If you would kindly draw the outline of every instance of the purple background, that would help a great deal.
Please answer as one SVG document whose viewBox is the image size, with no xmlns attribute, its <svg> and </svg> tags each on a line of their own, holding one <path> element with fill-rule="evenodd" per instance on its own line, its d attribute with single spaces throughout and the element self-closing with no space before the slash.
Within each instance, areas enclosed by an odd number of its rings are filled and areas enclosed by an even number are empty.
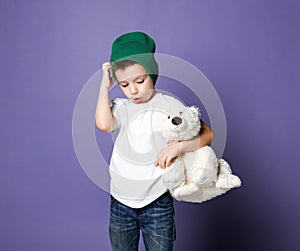
<svg viewBox="0 0 300 251">
<path fill-rule="evenodd" d="M 110 250 L 108 231 L 109 209 L 109 196 L 90 181 L 81 168 L 74 152 L 72 140 L 72 114 L 77 97 L 87 81 L 109 57 L 111 44 L 114 38 L 123 33 L 138 30 L 147 32 L 156 40 L 158 52 L 177 56 L 188 61 L 200 69 L 214 85 L 222 101 L 226 115 L 228 128 L 226 148 L 223 157 L 230 161 L 233 169 L 243 180 L 243 186 L 219 198 L 203 204 L 192 204 L 176 202 L 177 237 L 174 250 L 228 250 L 232 251 L 249 250 L 300 250 L 299 231 L 300 191 L 299 187 L 300 161 L 299 113 L 300 47 L 300 1 L 249 0 L 207 1 L 19 1 L 0 0 L 0 53 L 1 109 L 0 242 L 0 250 L 59 250 Z M 183 99 L 190 100 L 187 94 Z"/>
</svg>

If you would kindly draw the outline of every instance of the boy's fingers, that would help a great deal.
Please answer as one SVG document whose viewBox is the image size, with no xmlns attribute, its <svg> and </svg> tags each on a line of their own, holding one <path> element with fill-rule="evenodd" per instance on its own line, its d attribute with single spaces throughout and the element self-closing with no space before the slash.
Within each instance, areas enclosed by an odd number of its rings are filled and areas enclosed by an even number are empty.
<svg viewBox="0 0 300 251">
<path fill-rule="evenodd" d="M 162 168 L 165 169 L 166 167 L 167 160 L 165 158 L 162 164 Z"/>
<path fill-rule="evenodd" d="M 171 166 L 176 160 L 178 157 L 174 157 L 176 158 L 170 158 L 167 164 L 167 167 Z"/>
<path fill-rule="evenodd" d="M 162 167 L 162 162 L 160 161 L 159 160 L 158 165 L 161 169 Z"/>
<path fill-rule="evenodd" d="M 156 160 L 154 164 L 156 165 L 154 166 L 159 166 L 160 168 L 164 168 L 164 167 L 163 163 L 161 159 L 157 160 Z"/>
<path fill-rule="evenodd" d="M 172 164 L 175 159 L 173 158 L 169 158 L 166 164 L 166 167 L 168 167 Z"/>
<path fill-rule="evenodd" d="M 113 66 L 109 63 L 111 62 L 104 62 L 102 65 L 102 69 L 105 70 L 107 70 Z"/>
<path fill-rule="evenodd" d="M 166 162 L 166 167 L 169 167 L 170 165 L 171 160 L 169 158 Z"/>
<path fill-rule="evenodd" d="M 162 153 L 162 150 L 158 155 L 155 161 L 154 162 L 155 167 L 156 166 L 160 165 L 160 161 Z"/>
</svg>

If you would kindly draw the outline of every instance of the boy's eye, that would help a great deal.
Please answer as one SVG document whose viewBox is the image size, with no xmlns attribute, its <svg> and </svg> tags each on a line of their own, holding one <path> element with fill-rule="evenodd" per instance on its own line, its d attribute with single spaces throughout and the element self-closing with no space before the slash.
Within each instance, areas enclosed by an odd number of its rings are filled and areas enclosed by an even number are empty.
<svg viewBox="0 0 300 251">
<path fill-rule="evenodd" d="M 129 85 L 127 84 L 119 84 L 123 87 L 127 87 Z"/>
<path fill-rule="evenodd" d="M 140 84 L 144 82 L 144 78 L 143 80 L 137 81 L 138 84 Z"/>
</svg>

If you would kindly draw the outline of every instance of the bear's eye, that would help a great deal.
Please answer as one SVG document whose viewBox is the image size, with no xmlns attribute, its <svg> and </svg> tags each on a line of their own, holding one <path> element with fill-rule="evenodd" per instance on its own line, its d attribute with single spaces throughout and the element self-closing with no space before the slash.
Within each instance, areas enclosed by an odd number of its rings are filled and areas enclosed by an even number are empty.
<svg viewBox="0 0 300 251">
<path fill-rule="evenodd" d="M 170 115 L 169 114 L 168 119 L 170 119 Z"/>
<path fill-rule="evenodd" d="M 184 113 L 182 112 L 178 113 L 181 115 Z"/>
</svg>

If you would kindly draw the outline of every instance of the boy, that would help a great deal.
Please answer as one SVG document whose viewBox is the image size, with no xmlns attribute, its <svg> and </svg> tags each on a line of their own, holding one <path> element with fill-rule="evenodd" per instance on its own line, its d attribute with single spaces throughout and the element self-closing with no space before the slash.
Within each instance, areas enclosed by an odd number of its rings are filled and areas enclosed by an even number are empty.
<svg viewBox="0 0 300 251">
<path fill-rule="evenodd" d="M 152 113 L 156 110 L 165 111 L 175 106 L 184 106 L 181 102 L 171 96 L 156 92 L 154 86 L 158 76 L 158 66 L 154 58 L 155 42 L 151 37 L 142 32 L 132 32 L 121 35 L 113 42 L 110 62 L 106 62 L 102 64 L 103 73 L 95 115 L 97 128 L 105 132 L 111 132 L 118 127 L 119 131 L 114 147 L 109 168 L 111 179 L 110 190 L 111 198 L 109 231 L 111 244 L 114 251 L 133 251 L 138 250 L 139 235 L 141 230 L 145 247 L 147 251 L 172 250 L 175 237 L 175 228 L 173 199 L 162 183 L 161 174 L 182 151 L 192 151 L 211 143 L 213 135 L 211 131 L 203 121 L 201 135 L 194 139 L 189 141 L 176 142 L 166 147 L 161 150 L 161 144 L 154 138 L 151 120 Z M 110 104 L 109 89 L 116 80 L 127 99 L 114 99 Z M 109 76 L 112 69 L 113 77 Z"/>
</svg>

